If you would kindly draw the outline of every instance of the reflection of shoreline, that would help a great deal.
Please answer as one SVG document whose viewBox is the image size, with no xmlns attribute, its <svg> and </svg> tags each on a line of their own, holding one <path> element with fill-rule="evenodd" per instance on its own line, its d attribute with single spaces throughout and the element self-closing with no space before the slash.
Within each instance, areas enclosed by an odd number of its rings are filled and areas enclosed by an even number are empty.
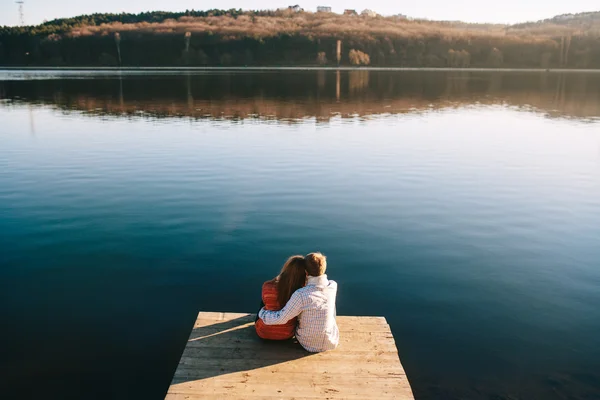
<svg viewBox="0 0 600 400">
<path fill-rule="evenodd" d="M 163 77 L 103 79 L 73 79 L 18 81 L 0 81 L 0 97 L 32 104 L 54 105 L 62 110 L 78 110 L 94 115 L 132 116 L 153 118 L 184 117 L 199 119 L 272 119 L 291 121 L 313 118 L 325 122 L 334 117 L 350 118 L 390 114 L 415 113 L 479 105 L 488 106 L 499 105 L 540 112 L 552 117 L 592 120 L 600 118 L 600 77 L 595 75 L 541 74 L 535 75 L 453 73 L 404 74 L 376 73 L 365 70 L 355 71 L 273 75 L 265 74 L 176 75 Z M 3 102 L 3 107 L 10 107 L 10 103 Z"/>
<path fill-rule="evenodd" d="M 303 105 L 281 105 L 280 103 L 264 101 L 257 103 L 242 104 L 238 101 L 232 102 L 212 103 L 196 101 L 192 104 L 193 109 L 189 108 L 190 104 L 172 104 L 164 105 L 150 104 L 146 107 L 138 102 L 132 105 L 106 104 L 99 104 L 95 102 L 85 102 L 76 104 L 62 105 L 50 102 L 28 102 L 20 100 L 8 102 L 0 102 L 0 107 L 5 108 L 22 104 L 48 106 L 63 112 L 80 112 L 92 116 L 108 116 L 134 118 L 182 118 L 220 120 L 272 120 L 285 121 L 290 123 L 303 121 L 314 117 L 319 122 L 326 122 L 336 118 L 367 118 L 385 115 L 420 114 L 435 111 L 443 111 L 468 107 L 503 106 L 518 110 L 541 113 L 551 118 L 577 119 L 591 121 L 600 120 L 600 109 L 592 115 L 583 114 L 581 109 L 577 109 L 579 116 L 530 104 L 514 104 L 498 99 L 494 101 L 455 102 L 447 101 L 434 104 L 428 101 L 417 103 L 413 101 L 400 101 L 382 104 L 376 107 L 372 105 L 336 103 L 328 104 L 322 104 L 317 107 L 310 107 Z"/>
</svg>

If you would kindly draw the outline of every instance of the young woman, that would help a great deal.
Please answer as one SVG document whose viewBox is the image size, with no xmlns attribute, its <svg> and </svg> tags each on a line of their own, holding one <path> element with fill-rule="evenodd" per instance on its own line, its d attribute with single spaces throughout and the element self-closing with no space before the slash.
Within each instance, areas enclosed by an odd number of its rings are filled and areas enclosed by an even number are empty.
<svg viewBox="0 0 600 400">
<path fill-rule="evenodd" d="M 305 285 L 306 281 L 306 275 L 305 260 L 303 256 L 292 256 L 287 260 L 278 276 L 271 280 L 264 283 L 262 287 L 262 299 L 265 309 L 273 311 L 278 311 L 284 307 L 294 292 Z M 285 340 L 294 337 L 297 321 L 296 317 L 282 325 L 265 325 L 263 321 L 257 317 L 255 324 L 256 331 L 259 337 L 270 340 Z"/>
</svg>

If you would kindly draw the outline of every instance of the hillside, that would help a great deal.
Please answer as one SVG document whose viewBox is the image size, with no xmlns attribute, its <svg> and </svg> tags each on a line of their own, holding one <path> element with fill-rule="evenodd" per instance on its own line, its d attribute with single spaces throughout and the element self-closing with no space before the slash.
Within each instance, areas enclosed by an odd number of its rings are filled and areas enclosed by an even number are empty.
<svg viewBox="0 0 600 400">
<path fill-rule="evenodd" d="M 509 26 L 501 25 L 400 19 L 395 17 L 374 17 L 290 11 L 193 10 L 179 13 L 165 12 L 150 12 L 138 14 L 97 14 L 50 21 L 35 27 L 0 27 L 0 65 L 61 65 L 84 66 L 110 65 L 141 66 L 213 65 L 218 66 L 241 65 L 338 65 L 337 41 L 341 41 L 340 65 L 456 67 L 537 67 L 600 68 L 600 12 L 561 16 L 542 21 Z"/>
<path fill-rule="evenodd" d="M 552 17 L 552 18 L 542 20 L 534 22 L 530 22 L 513 25 L 514 27 L 521 28 L 528 28 L 545 25 L 550 26 L 555 25 L 568 27 L 577 30 L 587 30 L 596 28 L 597 30 L 600 26 L 600 11 L 596 12 L 586 12 L 574 14 L 564 14 Z"/>
</svg>

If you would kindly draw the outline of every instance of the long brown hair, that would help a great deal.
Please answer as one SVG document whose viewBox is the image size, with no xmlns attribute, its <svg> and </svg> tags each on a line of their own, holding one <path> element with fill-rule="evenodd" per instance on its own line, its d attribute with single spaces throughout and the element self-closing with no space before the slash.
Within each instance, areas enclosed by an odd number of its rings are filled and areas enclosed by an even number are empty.
<svg viewBox="0 0 600 400">
<path fill-rule="evenodd" d="M 284 307 L 289 300 L 292 294 L 298 289 L 304 286 L 306 282 L 306 269 L 305 257 L 297 255 L 289 258 L 285 263 L 279 275 L 273 280 L 277 283 L 278 300 L 280 307 Z"/>
</svg>

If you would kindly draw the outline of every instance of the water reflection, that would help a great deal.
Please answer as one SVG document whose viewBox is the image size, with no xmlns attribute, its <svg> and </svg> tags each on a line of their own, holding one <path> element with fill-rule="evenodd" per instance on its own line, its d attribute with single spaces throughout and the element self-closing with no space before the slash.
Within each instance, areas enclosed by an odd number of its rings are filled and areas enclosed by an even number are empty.
<svg viewBox="0 0 600 400">
<path fill-rule="evenodd" d="M 340 315 L 384 314 L 392 329 L 417 399 L 597 398 L 600 392 L 600 144 L 596 124 L 577 123 L 599 119 L 599 74 L 356 71 L 213 73 L 182 72 L 177 74 L 75 73 L 29 75 L 29 81 L 0 72 L 0 312 L 8 345 L 4 378 L 21 398 L 91 393 L 95 399 L 136 391 L 143 398 L 161 398 L 167 388 L 198 310 L 254 312 L 257 288 L 289 254 L 323 250 L 334 260 L 331 264 L 342 291 L 338 300 Z M 348 125 L 335 118 L 326 129 L 314 129 L 313 120 L 325 123 L 333 118 L 423 112 L 423 118 L 375 118 Z M 199 119 L 278 119 L 284 123 L 307 122 L 282 129 L 281 123 L 195 123 Z"/>
<path fill-rule="evenodd" d="M 0 97 L 8 107 L 13 101 L 52 105 L 62 109 L 79 110 L 96 115 L 142 115 L 148 117 L 179 117 L 229 119 L 261 118 L 294 121 L 312 117 L 325 123 L 335 116 L 348 117 L 365 117 L 382 114 L 410 113 L 475 105 L 501 105 L 542 112 L 551 117 L 571 118 L 593 120 L 600 118 L 600 74 L 586 73 L 477 72 L 461 71 L 406 71 L 402 72 L 359 70 L 347 71 L 219 72 L 198 72 L 188 71 L 177 74 L 156 75 L 150 74 L 125 75 L 117 73 L 113 75 L 88 73 L 78 79 L 58 79 L 49 73 L 47 79 L 11 80 L 9 73 L 0 74 Z"/>
</svg>

